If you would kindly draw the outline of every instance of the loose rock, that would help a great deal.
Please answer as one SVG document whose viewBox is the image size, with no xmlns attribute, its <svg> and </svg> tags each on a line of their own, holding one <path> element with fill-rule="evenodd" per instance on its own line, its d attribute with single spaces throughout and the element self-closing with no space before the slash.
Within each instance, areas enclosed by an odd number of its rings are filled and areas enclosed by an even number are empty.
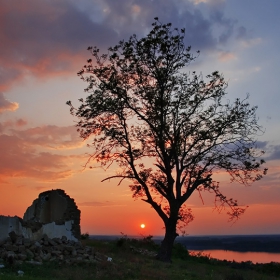
<svg viewBox="0 0 280 280">
<path fill-rule="evenodd" d="M 36 241 L 32 241 L 28 239 L 18 235 L 12 234 L 5 242 L 0 244 L 0 257 L 6 262 L 12 265 L 17 264 L 24 262 L 32 264 L 40 265 L 44 262 L 52 261 L 56 261 L 60 263 L 75 264 L 84 262 L 88 263 L 92 263 L 105 260 L 112 261 L 112 259 L 106 256 L 99 253 L 95 252 L 94 248 L 88 246 L 84 246 L 79 242 L 75 242 L 71 240 L 67 240 L 65 236 L 61 239 L 57 238 L 50 239 L 46 234 L 41 239 Z M 22 244 L 18 246 L 16 244 L 18 240 L 22 240 Z"/>
</svg>

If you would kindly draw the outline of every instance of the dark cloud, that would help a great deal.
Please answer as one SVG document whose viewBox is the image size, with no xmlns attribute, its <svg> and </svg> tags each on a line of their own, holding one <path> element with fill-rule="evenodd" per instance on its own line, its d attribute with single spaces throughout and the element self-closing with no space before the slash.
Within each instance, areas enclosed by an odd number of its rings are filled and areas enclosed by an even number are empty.
<svg viewBox="0 0 280 280">
<path fill-rule="evenodd" d="M 102 46 L 106 46 L 109 42 L 115 36 L 113 31 L 107 28 L 102 25 L 92 21 L 89 17 L 73 6 L 70 1 L 40 1 L 26 0 L 25 2 L 16 4 L 15 1 L 2 1 L 8 10 L 1 14 L 2 20 L 5 24 L 2 27 L 4 40 L 8 42 L 16 41 L 20 44 L 14 47 L 12 52 L 7 50 L 6 54 L 13 55 L 20 60 L 32 65 L 43 56 L 54 53 L 57 51 L 76 52 L 82 50 L 90 43 L 97 42 Z"/>
<path fill-rule="evenodd" d="M 217 40 L 213 37 L 212 28 L 213 22 L 205 17 L 200 10 L 196 9 L 194 5 L 186 1 L 183 2 L 174 0 L 170 1 L 160 0 L 147 0 L 123 1 L 121 6 L 117 1 L 111 0 L 103 0 L 104 8 L 107 12 L 104 15 L 104 19 L 103 24 L 110 28 L 112 28 L 118 32 L 120 38 L 127 38 L 134 33 L 141 37 L 151 29 L 151 25 L 154 20 L 154 17 L 158 17 L 160 21 L 164 23 L 171 22 L 174 27 L 182 28 L 186 27 L 186 36 L 185 38 L 187 45 L 191 45 L 195 48 L 204 49 L 215 47 Z"/>
<path fill-rule="evenodd" d="M 222 29 L 221 33 L 218 38 L 219 43 L 224 44 L 226 44 L 228 41 L 233 35 L 235 30 L 235 26 L 237 22 L 237 21 L 232 19 L 226 18 L 225 17 L 221 10 L 216 10 L 211 13 L 210 17 L 212 24 L 220 25 L 218 26 L 222 27 Z"/>
<path fill-rule="evenodd" d="M 277 160 L 279 160 L 280 158 L 280 145 L 274 145 L 267 141 L 257 141 L 255 144 L 256 148 L 265 152 L 264 156 L 263 157 L 266 161 Z"/>
<path fill-rule="evenodd" d="M 275 145 L 277 146 L 270 146 L 268 150 L 268 154 L 269 154 L 266 158 L 266 160 L 280 160 L 280 145 Z"/>
<path fill-rule="evenodd" d="M 1 22 L 0 45 L 1 50 L 0 61 L 0 90 L 8 89 L 10 84 L 15 82 L 19 82 L 22 77 L 29 73 L 39 77 L 49 75 L 62 74 L 69 71 L 77 72 L 84 61 L 81 57 L 84 57 L 85 51 L 88 46 L 97 44 L 101 46 L 107 46 L 111 40 L 117 37 L 114 31 L 90 20 L 89 17 L 77 9 L 69 1 L 37 1 L 27 0 L 23 2 L 19 1 L 0 1 L 0 14 Z"/>
<path fill-rule="evenodd" d="M 268 145 L 268 141 L 256 141 L 255 146 L 259 149 L 263 149 L 267 147 Z"/>
<path fill-rule="evenodd" d="M 240 42 L 244 47 L 250 47 L 260 43 L 263 40 L 260 38 L 255 36 L 252 31 L 248 31 L 244 26 L 239 26 L 241 27 L 236 28 L 236 40 Z"/>
<path fill-rule="evenodd" d="M 246 39 L 248 37 L 247 30 L 244 26 L 242 26 L 237 29 L 237 33 L 236 38 L 239 39 Z"/>
<path fill-rule="evenodd" d="M 186 44 L 193 46 L 194 50 L 211 50 L 217 48 L 218 44 L 225 44 L 232 36 L 235 25 L 234 21 L 225 17 L 220 6 L 221 1 L 217 1 L 206 3 L 213 8 L 208 14 L 199 10 L 200 6 L 188 1 L 172 0 L 125 0 L 121 2 L 113 0 L 76 1 L 72 0 L 50 1 L 46 0 L 38 1 L 33 0 L 17 1 L 0 0 L 0 21 L 1 25 L 0 40 L 1 53 L 0 58 L 0 90 L 6 90 L 12 85 L 20 82 L 22 78 L 29 74 L 39 77 L 44 77 L 67 74 L 74 74 L 79 70 L 89 55 L 86 51 L 87 46 L 96 45 L 104 51 L 110 46 L 114 45 L 121 39 L 126 39 L 134 33 L 140 37 L 149 31 L 154 17 L 158 16 L 161 22 L 172 22 L 175 27 L 186 27 Z M 212 33 L 216 25 L 220 31 L 216 34 Z M 240 28 L 238 37 L 243 33 Z"/>
</svg>

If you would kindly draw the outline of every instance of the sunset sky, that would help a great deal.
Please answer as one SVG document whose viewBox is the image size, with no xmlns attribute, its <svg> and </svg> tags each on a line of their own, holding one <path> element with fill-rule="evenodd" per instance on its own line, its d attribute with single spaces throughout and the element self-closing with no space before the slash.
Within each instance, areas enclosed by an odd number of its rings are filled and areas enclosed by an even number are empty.
<svg viewBox="0 0 280 280">
<path fill-rule="evenodd" d="M 265 157 L 268 174 L 263 180 L 246 187 L 231 183 L 220 173 L 221 189 L 225 195 L 237 199 L 240 205 L 249 206 L 244 216 L 235 224 L 229 223 L 226 211 L 219 213 L 213 210 L 214 197 L 203 193 L 204 205 L 196 192 L 187 203 L 193 210 L 195 220 L 185 229 L 189 235 L 228 234 L 280 234 L 280 69 L 279 0 L 78 0 L 0 0 L 0 215 L 23 216 L 26 209 L 41 192 L 52 189 L 62 189 L 75 200 L 81 212 L 81 231 L 93 234 L 124 234 L 135 235 L 141 234 L 163 235 L 163 222 L 152 209 L 141 200 L 133 201 L 128 187 L 129 181 L 117 186 L 118 181 L 111 180 L 101 183 L 102 179 L 115 173 L 114 167 L 105 172 L 102 168 L 83 169 L 90 152 L 78 135 L 74 126 L 76 121 L 70 114 L 66 101 L 71 100 L 74 106 L 80 103 L 76 100 L 87 95 L 83 91 L 86 86 L 76 75 L 90 57 L 87 46 L 98 46 L 104 53 L 111 46 L 135 33 L 140 38 L 148 33 L 155 16 L 163 23 L 171 22 L 174 27 L 186 29 L 185 43 L 192 46 L 193 51 L 200 50 L 201 54 L 185 71 L 200 71 L 204 76 L 216 70 L 222 72 L 229 85 L 227 98 L 231 100 L 237 97 L 244 98 L 250 93 L 249 104 L 258 106 L 257 114 L 265 132 L 258 137 L 259 146 L 266 151 Z M 143 229 L 139 226 L 143 223 L 147 226 Z"/>
</svg>

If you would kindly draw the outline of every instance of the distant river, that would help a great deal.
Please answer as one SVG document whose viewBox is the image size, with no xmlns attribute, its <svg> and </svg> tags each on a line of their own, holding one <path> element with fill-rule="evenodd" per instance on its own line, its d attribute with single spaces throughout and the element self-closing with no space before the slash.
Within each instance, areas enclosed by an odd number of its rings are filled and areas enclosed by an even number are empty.
<svg viewBox="0 0 280 280">
<path fill-rule="evenodd" d="M 255 252 L 240 252 L 224 250 L 191 250 L 189 251 L 195 253 L 202 252 L 204 256 L 205 255 L 210 255 L 210 257 L 215 258 L 220 260 L 224 260 L 240 262 L 245 261 L 250 261 L 254 263 L 262 263 L 279 262 L 280 264 L 280 253 Z"/>
</svg>

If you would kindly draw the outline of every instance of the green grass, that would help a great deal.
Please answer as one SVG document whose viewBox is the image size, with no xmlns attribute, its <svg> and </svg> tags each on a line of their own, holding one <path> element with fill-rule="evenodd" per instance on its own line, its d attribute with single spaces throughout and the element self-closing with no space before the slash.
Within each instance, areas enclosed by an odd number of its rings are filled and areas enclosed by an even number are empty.
<svg viewBox="0 0 280 280">
<path fill-rule="evenodd" d="M 275 280 L 280 278 L 280 265 L 270 264 L 260 266 L 247 264 L 229 263 L 212 259 L 207 256 L 190 256 L 181 244 L 175 244 L 172 263 L 168 264 L 157 261 L 150 253 L 157 251 L 158 245 L 154 244 L 149 237 L 143 240 L 129 239 L 124 236 L 118 240 L 114 241 L 84 240 L 83 242 L 87 245 L 93 246 L 97 252 L 112 258 L 112 263 L 106 260 L 90 264 L 82 264 L 71 266 L 64 264 L 49 262 L 40 266 L 36 265 L 24 264 L 17 266 L 10 266 L 0 269 L 0 280 L 12 280 L 19 279 L 16 271 L 20 270 L 24 271 L 24 275 L 20 279 L 33 280 L 42 280 L 46 279 L 61 280 L 113 279 L 138 280 L 136 279 L 159 280 L 199 280 L 203 279 L 224 280 L 255 280 L 268 279 Z M 143 255 L 139 251 L 145 252 Z"/>
</svg>

